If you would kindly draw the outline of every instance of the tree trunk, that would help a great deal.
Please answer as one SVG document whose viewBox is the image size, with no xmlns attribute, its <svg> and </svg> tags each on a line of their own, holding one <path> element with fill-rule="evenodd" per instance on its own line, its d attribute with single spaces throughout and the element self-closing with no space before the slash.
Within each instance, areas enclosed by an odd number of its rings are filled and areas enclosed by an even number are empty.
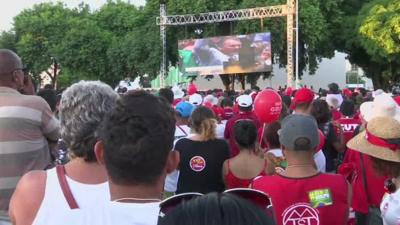
<svg viewBox="0 0 400 225">
<path fill-rule="evenodd" d="M 239 82 L 240 80 L 242 90 L 245 90 L 245 75 L 239 75 Z"/>
<path fill-rule="evenodd" d="M 230 91 L 230 86 L 232 82 L 231 83 L 230 75 L 223 74 L 225 75 L 220 75 L 220 78 L 222 82 L 225 87 L 226 92 L 227 91 Z"/>
<path fill-rule="evenodd" d="M 384 83 L 383 78 L 380 74 L 376 73 L 374 73 L 371 78 L 372 80 L 373 85 L 375 90 L 377 89 L 381 89 L 384 90 L 385 88 L 383 84 Z"/>
</svg>

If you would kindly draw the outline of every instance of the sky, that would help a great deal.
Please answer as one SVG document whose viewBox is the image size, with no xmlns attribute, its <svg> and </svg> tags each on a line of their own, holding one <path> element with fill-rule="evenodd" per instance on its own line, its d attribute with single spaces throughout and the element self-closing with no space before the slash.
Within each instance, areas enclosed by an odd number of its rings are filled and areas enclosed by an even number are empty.
<svg viewBox="0 0 400 225">
<path fill-rule="evenodd" d="M 45 2 L 58 2 L 53 0 L 0 0 L 0 32 L 2 31 L 11 29 L 12 27 L 13 18 L 21 12 L 22 10 L 31 8 L 35 4 Z M 90 5 L 91 9 L 97 9 L 107 2 L 107 0 L 64 0 L 60 2 L 65 3 L 69 7 L 76 7 L 82 2 L 86 3 Z M 137 6 L 143 5 L 145 4 L 145 0 L 126 0 Z"/>
</svg>

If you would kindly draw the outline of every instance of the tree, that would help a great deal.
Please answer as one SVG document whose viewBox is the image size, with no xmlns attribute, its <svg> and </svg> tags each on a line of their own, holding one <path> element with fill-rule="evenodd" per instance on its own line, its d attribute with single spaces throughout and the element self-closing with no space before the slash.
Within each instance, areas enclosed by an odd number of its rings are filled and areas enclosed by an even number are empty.
<svg viewBox="0 0 400 225">
<path fill-rule="evenodd" d="M 371 78 L 375 88 L 389 89 L 390 83 L 399 82 L 400 66 L 399 38 L 400 4 L 397 0 L 378 0 L 368 1 L 355 0 L 343 3 L 342 8 L 346 14 L 343 18 L 343 22 L 340 28 L 341 31 L 338 36 L 337 49 L 347 53 L 350 62 L 360 66 L 364 71 L 367 77 Z"/>
<path fill-rule="evenodd" d="M 0 35 L 0 48 L 7 49 L 11 50 L 15 52 L 16 50 L 16 37 L 15 32 L 11 31 L 3 31 Z"/>
<path fill-rule="evenodd" d="M 83 4 L 76 8 L 70 9 L 61 3 L 45 3 L 36 5 L 31 9 L 25 10 L 14 19 L 14 26 L 12 30 L 0 34 L 0 47 L 16 50 L 33 74 L 37 76 L 45 70 L 55 82 L 58 73 L 49 71 L 50 66 L 61 68 L 64 77 L 60 80 L 65 85 L 83 78 L 88 79 L 100 79 L 112 85 L 124 77 L 148 74 L 151 79 L 159 75 L 161 55 L 160 32 L 155 22 L 159 12 L 159 0 L 149 0 L 142 9 L 120 0 L 110 0 L 97 11 L 91 12 L 88 6 Z M 398 82 L 400 70 L 400 42 L 399 38 L 400 28 L 400 2 L 395 0 L 300 0 L 299 75 L 306 71 L 314 74 L 322 58 L 333 58 L 335 50 L 347 53 L 350 61 L 364 69 L 366 75 L 372 79 L 376 87 L 386 87 L 388 82 Z M 167 28 L 167 58 L 172 65 L 176 65 L 178 60 L 177 43 L 179 39 L 201 38 L 234 34 L 245 34 L 271 31 L 272 37 L 273 61 L 282 67 L 286 67 L 286 18 L 273 18 L 263 20 L 243 21 L 173 27 Z M 217 1 L 167 0 L 168 14 L 187 14 L 272 5 L 285 4 L 287 0 L 223 0 Z M 260 77 L 267 78 L 272 73 L 251 73 L 246 78 L 248 83 L 254 84 Z M 233 79 L 229 76 L 221 76 L 223 83 L 229 85 Z M 195 33 L 195 29 L 202 29 L 201 35 Z"/>
<path fill-rule="evenodd" d="M 71 27 L 71 18 L 77 19 L 86 16 L 88 13 L 88 7 L 83 5 L 75 9 L 69 9 L 61 3 L 56 4 L 50 3 L 36 4 L 32 9 L 25 10 L 15 17 L 13 31 L 15 32 L 16 40 L 16 50 L 30 71 L 36 79 L 40 79 L 39 76 L 44 71 L 52 80 L 55 84 L 59 73 L 59 55 L 57 55 L 59 47 L 63 40 L 64 40 L 65 34 Z M 49 70 L 52 65 L 53 69 Z"/>
<path fill-rule="evenodd" d="M 376 84 L 381 80 L 380 84 L 396 83 L 400 81 L 400 15 L 400 2 L 393 0 L 376 0 L 364 6 L 360 13 L 359 20 L 360 24 L 359 29 L 360 44 L 371 57 L 371 61 L 382 66 L 381 76 L 376 77 L 372 77 Z M 389 86 L 383 85 L 384 89 Z"/>
<path fill-rule="evenodd" d="M 332 38 L 337 28 L 336 24 L 341 23 L 341 13 L 340 4 L 341 0 L 302 0 L 300 3 L 300 74 L 307 70 L 311 73 L 315 73 L 319 63 L 325 57 L 330 58 L 334 56 L 335 46 Z M 177 60 L 177 41 L 181 39 L 198 38 L 223 35 L 253 33 L 262 31 L 259 20 L 252 21 L 228 22 L 215 24 L 195 25 L 191 25 L 176 27 L 168 27 L 167 38 L 168 43 L 167 50 L 168 60 L 175 65 Z M 260 6 L 286 4 L 286 0 L 235 0 L 213 1 L 169 0 L 167 3 L 168 14 L 191 14 L 232 9 L 251 8 Z M 273 37 L 272 41 L 272 45 L 274 56 L 274 61 L 282 67 L 286 67 L 286 18 L 264 19 L 264 31 L 271 31 Z M 155 21 L 155 17 L 159 14 L 154 14 L 154 10 L 158 10 L 158 1 L 154 0 L 149 0 L 145 8 L 145 14 L 151 12 L 153 18 L 149 21 Z M 252 73 L 247 78 L 248 83 L 254 83 L 261 75 L 265 78 L 269 77 L 271 73 Z M 152 33 L 146 40 L 155 40 L 154 43 L 159 40 L 159 37 Z M 233 80 L 226 76 L 221 76 L 223 83 L 227 84 Z M 201 35 L 194 34 L 194 30 L 199 28 L 203 31 Z M 156 25 L 152 23 L 145 26 L 152 27 Z M 151 63 L 152 59 L 144 63 Z"/>
<path fill-rule="evenodd" d="M 110 69 L 110 64 L 108 63 L 107 50 L 111 42 L 112 35 L 108 32 L 100 28 L 92 18 L 80 18 L 72 20 L 72 28 L 66 32 L 62 42 L 58 47 L 56 54 L 57 54 L 64 67 L 66 67 L 73 73 L 80 74 L 91 79 L 97 79 L 111 84 L 116 82 L 113 75 L 109 73 Z"/>
</svg>

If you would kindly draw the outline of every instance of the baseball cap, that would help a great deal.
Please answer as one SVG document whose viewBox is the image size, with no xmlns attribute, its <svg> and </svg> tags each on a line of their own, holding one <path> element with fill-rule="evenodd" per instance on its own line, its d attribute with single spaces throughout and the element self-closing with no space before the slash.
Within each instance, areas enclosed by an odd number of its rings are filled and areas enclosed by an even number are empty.
<svg viewBox="0 0 400 225">
<path fill-rule="evenodd" d="M 189 103 L 190 103 L 196 106 L 200 106 L 202 104 L 203 100 L 202 96 L 199 94 L 195 93 L 195 94 L 190 95 L 189 99 Z"/>
<path fill-rule="evenodd" d="M 314 99 L 314 92 L 311 90 L 307 88 L 302 88 L 298 90 L 297 90 L 294 98 L 292 102 L 291 108 L 293 109 L 295 108 L 297 104 L 302 103 L 311 103 Z"/>
<path fill-rule="evenodd" d="M 183 102 L 178 103 L 175 108 L 176 112 L 178 112 L 182 118 L 186 118 L 190 117 L 191 114 L 194 108 L 195 107 L 191 104 L 183 101 Z"/>
<path fill-rule="evenodd" d="M 249 107 L 253 104 L 253 100 L 250 95 L 243 95 L 239 96 L 236 100 L 237 102 L 240 107 Z"/>
<path fill-rule="evenodd" d="M 278 131 L 280 143 L 287 148 L 291 150 L 299 151 L 303 151 L 314 150 L 319 144 L 319 138 L 318 127 L 316 122 L 314 118 L 310 116 L 297 114 L 293 114 L 286 117 L 282 122 L 282 128 Z"/>
<path fill-rule="evenodd" d="M 212 104 L 210 105 L 217 105 L 218 103 L 218 99 L 212 95 L 207 95 L 206 97 L 205 95 L 204 102 L 208 102 Z"/>
</svg>

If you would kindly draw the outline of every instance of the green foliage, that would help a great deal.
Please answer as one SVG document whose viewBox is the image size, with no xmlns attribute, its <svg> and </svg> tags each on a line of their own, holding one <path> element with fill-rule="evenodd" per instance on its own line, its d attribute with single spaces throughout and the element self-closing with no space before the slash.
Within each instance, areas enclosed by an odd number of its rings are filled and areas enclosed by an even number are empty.
<svg viewBox="0 0 400 225">
<path fill-rule="evenodd" d="M 400 1 L 379 0 L 367 5 L 361 13 L 361 17 L 362 23 L 359 32 L 361 36 L 361 44 L 373 58 L 375 60 L 379 60 L 383 58 L 389 61 L 394 61 L 399 60 L 400 52 Z"/>
<path fill-rule="evenodd" d="M 396 0 L 380 0 L 358 1 L 352 0 L 353 4 L 341 6 L 350 13 L 343 17 L 343 23 L 340 27 L 342 31 L 339 36 L 338 49 L 343 51 L 349 54 L 349 58 L 351 62 L 361 67 L 365 72 L 367 77 L 372 78 L 375 88 L 380 88 L 387 89 L 390 82 L 399 82 L 400 68 L 400 38 L 400 2 Z"/>
<path fill-rule="evenodd" d="M 15 32 L 9 31 L 8 32 L 4 31 L 0 34 L 0 48 L 9 49 L 13 51 L 16 51 L 16 37 Z"/>
<path fill-rule="evenodd" d="M 34 75 L 38 75 L 50 67 L 53 58 L 61 64 L 62 74 L 59 79 L 60 85 L 64 86 L 81 79 L 100 79 L 112 85 L 126 76 L 136 77 L 147 73 L 151 79 L 158 75 L 161 53 L 159 29 L 155 22 L 159 12 L 159 0 L 148 0 L 145 7 L 138 8 L 125 1 L 117 0 L 110 0 L 97 11 L 92 12 L 88 6 L 83 4 L 76 8 L 71 9 L 60 3 L 42 3 L 22 12 L 14 18 L 14 29 L 0 34 L 0 48 L 8 48 L 17 51 Z M 336 50 L 347 53 L 350 61 L 363 68 L 367 76 L 372 78 L 376 87 L 382 87 L 390 81 L 397 82 L 400 72 L 400 2 L 396 0 L 300 0 L 300 6 L 299 55 L 300 75 L 306 70 L 311 73 L 315 72 L 322 58 L 332 58 Z M 177 43 L 179 39 L 199 38 L 235 34 L 244 34 L 271 31 L 272 37 L 273 61 L 283 67 L 287 66 L 286 45 L 286 18 L 267 18 L 262 20 L 227 22 L 223 23 L 167 27 L 167 59 L 175 66 L 178 58 Z M 287 0 L 221 0 L 217 1 L 167 0 L 167 10 L 169 15 L 198 13 L 285 4 Z M 267 79 L 272 73 L 253 73 L 246 77 L 247 82 L 253 83 L 261 76 Z M 203 31 L 201 35 L 195 34 L 196 28 Z M 224 83 L 228 83 L 228 77 L 222 76 Z"/>
<path fill-rule="evenodd" d="M 109 66 L 106 53 L 111 41 L 111 34 L 97 26 L 96 22 L 90 19 L 82 19 L 78 20 L 74 20 L 75 23 L 72 28 L 66 33 L 63 41 L 60 45 L 57 53 L 60 55 L 59 59 L 65 67 L 69 68 L 74 73 L 78 73 L 85 76 L 111 83 L 113 76 L 110 76 L 109 71 Z"/>
</svg>

